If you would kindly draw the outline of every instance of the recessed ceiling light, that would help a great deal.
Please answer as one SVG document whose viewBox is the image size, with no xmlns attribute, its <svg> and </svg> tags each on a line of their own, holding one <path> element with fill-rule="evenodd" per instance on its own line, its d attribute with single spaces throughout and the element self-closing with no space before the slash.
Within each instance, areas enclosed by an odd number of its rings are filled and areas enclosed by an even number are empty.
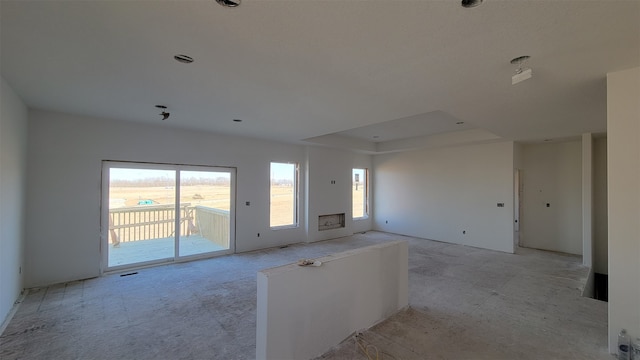
<svg viewBox="0 0 640 360">
<path fill-rule="evenodd" d="M 510 63 L 516 65 L 520 65 L 529 59 L 530 59 L 530 56 L 526 55 L 522 56 L 520 56 L 515 58 L 510 61 Z"/>
<path fill-rule="evenodd" d="M 460 125 L 464 124 L 464 121 L 460 121 L 456 122 L 456 125 Z"/>
<path fill-rule="evenodd" d="M 532 76 L 532 68 L 523 68 L 523 66 L 530 57 L 530 56 L 525 55 L 521 56 L 515 58 L 510 61 L 510 63 L 517 66 L 515 73 L 512 77 L 512 85 L 514 85 L 521 82 L 531 78 Z"/>
<path fill-rule="evenodd" d="M 234 122 L 239 122 L 237 123 L 244 121 L 241 119 L 233 119 Z"/>
<path fill-rule="evenodd" d="M 461 6 L 465 8 L 471 8 L 475 7 L 479 5 L 484 1 L 482 0 L 462 0 L 461 2 Z"/>
<path fill-rule="evenodd" d="M 174 56 L 174 59 L 179 62 L 189 64 L 194 62 L 194 59 L 191 57 L 183 54 L 179 54 Z"/>
<path fill-rule="evenodd" d="M 222 6 L 227 7 L 236 7 L 240 5 L 241 0 L 216 0 L 216 2 Z"/>
</svg>

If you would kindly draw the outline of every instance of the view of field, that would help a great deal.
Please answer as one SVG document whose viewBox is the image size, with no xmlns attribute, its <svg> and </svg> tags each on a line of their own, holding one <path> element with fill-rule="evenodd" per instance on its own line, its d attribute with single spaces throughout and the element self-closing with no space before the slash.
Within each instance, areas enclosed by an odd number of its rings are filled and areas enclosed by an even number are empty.
<svg viewBox="0 0 640 360">
<path fill-rule="evenodd" d="M 145 205 L 175 204 L 175 188 L 171 186 L 141 187 L 125 186 L 110 187 L 110 209 L 137 206 L 147 200 L 153 202 Z M 201 205 L 224 210 L 230 210 L 230 187 L 226 186 L 196 185 L 182 186 L 180 198 L 181 204 Z M 283 186 L 273 185 L 271 189 L 271 204 L 273 210 L 270 215 L 272 227 L 292 223 L 294 188 L 290 186 Z M 364 197 L 366 189 L 360 184 L 356 190 L 355 183 L 352 190 L 353 198 L 353 217 L 364 217 Z"/>
<path fill-rule="evenodd" d="M 367 215 L 367 174 L 368 176 L 367 169 L 362 169 L 354 168 L 352 171 L 352 204 L 353 218 L 359 218 L 363 217 Z"/>
<path fill-rule="evenodd" d="M 365 199 L 366 188 L 361 185 L 363 184 L 357 184 L 359 185 L 354 184 L 352 188 L 353 218 L 357 218 L 364 217 L 366 208 Z"/>
<path fill-rule="evenodd" d="M 130 208 L 142 208 L 149 206 L 174 205 L 176 193 L 175 184 L 175 172 L 170 170 L 122 169 L 111 169 L 112 173 L 111 185 L 109 189 L 109 209 Z M 180 208 L 200 206 L 229 211 L 232 198 L 229 174 L 225 173 L 194 171 L 181 171 L 180 202 Z M 272 179 L 272 184 L 270 190 L 270 226 L 275 227 L 296 224 L 294 209 L 295 203 L 295 187 L 291 179 Z M 353 218 L 365 217 L 367 211 L 366 196 L 366 169 L 354 169 L 352 193 Z M 148 219 L 131 218 L 128 220 L 114 219 L 114 225 L 137 222 L 165 221 L 176 215 L 167 213 L 160 218 Z M 294 165 L 286 164 L 276 164 L 282 166 L 289 166 L 294 170 Z M 188 231 L 188 227 L 180 231 Z"/>
<path fill-rule="evenodd" d="M 128 186 L 124 187 L 120 186 L 112 186 L 110 189 L 110 208 L 129 207 L 141 205 L 152 205 L 175 204 L 175 190 L 174 186 Z M 180 203 L 183 205 L 188 203 L 192 205 L 201 205 L 226 210 L 230 209 L 230 186 L 192 185 L 180 187 Z M 152 202 L 146 203 L 147 199 Z"/>
<path fill-rule="evenodd" d="M 110 191 L 110 209 L 125 207 L 131 207 L 149 205 L 175 204 L 175 188 L 171 186 L 140 187 L 136 186 L 111 186 Z M 193 206 L 200 205 L 225 210 L 230 210 L 230 187 L 219 185 L 192 185 L 180 187 L 180 201 L 182 205 L 189 204 Z M 292 186 L 283 186 L 273 185 L 271 189 L 271 204 L 273 210 L 270 215 L 272 226 L 279 226 L 293 223 L 293 203 L 294 195 Z M 150 200 L 149 204 L 144 202 Z"/>
<path fill-rule="evenodd" d="M 272 185 L 270 191 L 270 205 L 271 209 L 270 214 L 270 226 L 274 227 L 281 226 L 291 225 L 296 223 L 294 216 L 295 196 L 293 186 L 284 186 Z"/>
</svg>

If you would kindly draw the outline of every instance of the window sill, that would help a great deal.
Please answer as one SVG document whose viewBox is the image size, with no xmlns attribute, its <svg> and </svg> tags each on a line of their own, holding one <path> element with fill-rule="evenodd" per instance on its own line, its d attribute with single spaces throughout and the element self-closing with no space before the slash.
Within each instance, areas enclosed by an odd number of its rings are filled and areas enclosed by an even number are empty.
<svg viewBox="0 0 640 360">
<path fill-rule="evenodd" d="M 294 229 L 299 228 L 299 225 L 295 224 L 297 225 L 284 225 L 280 226 L 270 227 L 270 229 L 275 231 L 279 230 Z"/>
</svg>

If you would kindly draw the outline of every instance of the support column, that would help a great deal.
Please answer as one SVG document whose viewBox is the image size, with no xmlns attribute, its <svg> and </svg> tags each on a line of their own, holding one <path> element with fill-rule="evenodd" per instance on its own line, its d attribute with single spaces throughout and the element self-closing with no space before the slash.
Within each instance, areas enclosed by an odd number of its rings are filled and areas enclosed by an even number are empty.
<svg viewBox="0 0 640 360">
<path fill-rule="evenodd" d="M 607 85 L 608 203 L 608 280 L 609 351 L 615 354 L 617 346 L 617 335 L 624 327 L 632 338 L 640 337 L 640 157 L 640 106 L 638 102 L 640 95 L 640 67 L 607 74 Z"/>
</svg>

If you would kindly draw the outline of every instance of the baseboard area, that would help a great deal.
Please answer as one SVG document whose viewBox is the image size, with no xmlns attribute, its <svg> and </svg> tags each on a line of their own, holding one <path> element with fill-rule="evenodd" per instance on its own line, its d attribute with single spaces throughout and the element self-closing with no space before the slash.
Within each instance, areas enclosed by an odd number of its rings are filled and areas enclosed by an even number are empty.
<svg viewBox="0 0 640 360">
<path fill-rule="evenodd" d="M 584 284 L 582 294 L 583 297 L 594 298 L 594 273 L 592 268 L 589 268 L 589 271 L 587 276 L 586 281 Z"/>
<path fill-rule="evenodd" d="M 28 290 L 24 289 L 21 293 L 17 300 L 15 301 L 13 306 L 0 326 L 0 334 L 1 336 L 17 311 L 21 303 L 22 303 L 26 296 L 28 292 Z"/>
</svg>

